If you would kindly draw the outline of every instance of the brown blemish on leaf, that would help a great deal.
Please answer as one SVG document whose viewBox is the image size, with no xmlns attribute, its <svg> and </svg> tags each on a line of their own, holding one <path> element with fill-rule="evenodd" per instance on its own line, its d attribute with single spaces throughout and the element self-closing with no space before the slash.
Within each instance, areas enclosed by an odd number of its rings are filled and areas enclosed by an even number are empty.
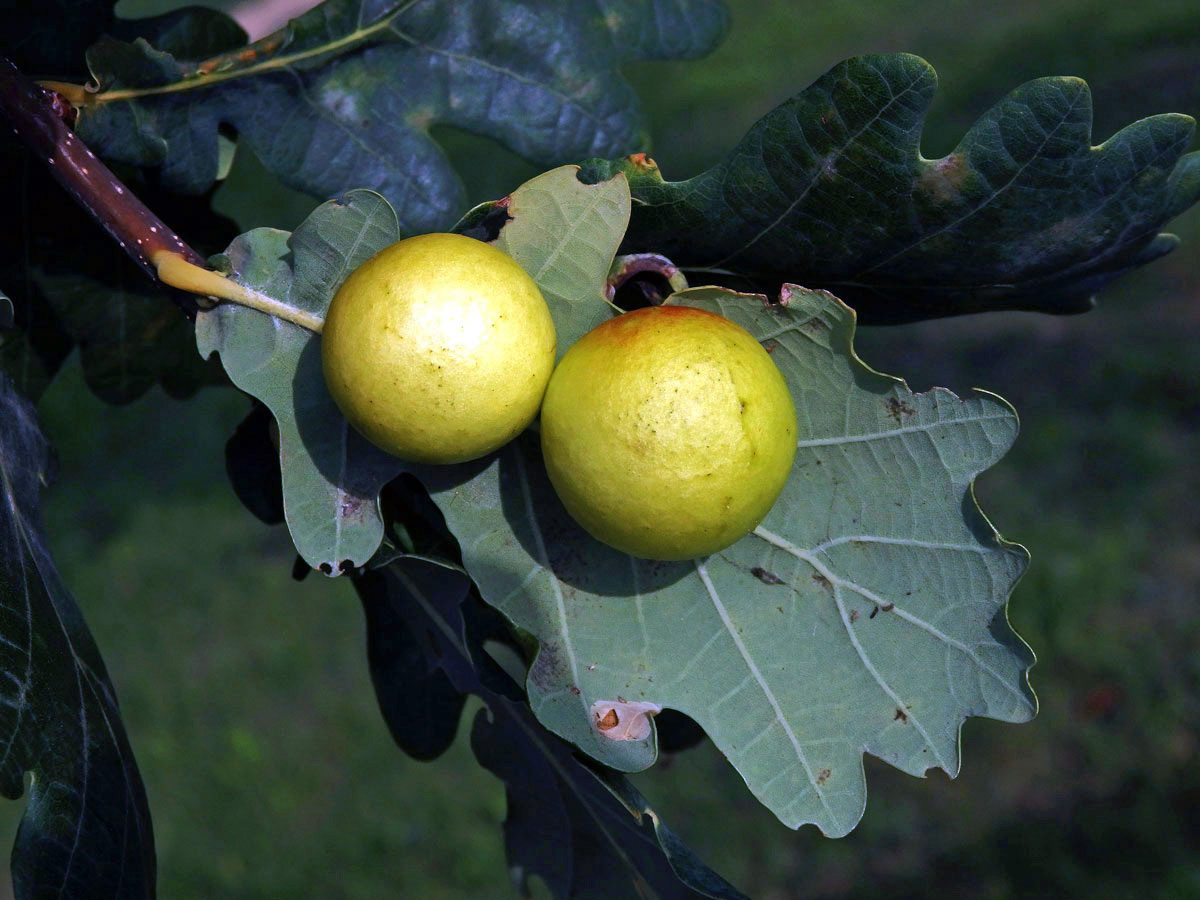
<svg viewBox="0 0 1200 900">
<path fill-rule="evenodd" d="M 768 306 L 778 308 L 782 307 L 787 308 L 790 304 L 791 298 L 796 286 L 788 284 L 782 285 L 777 299 L 773 301 L 768 301 Z"/>
<path fill-rule="evenodd" d="M 598 701 L 592 704 L 591 713 L 594 726 L 600 734 L 612 740 L 642 740 L 648 737 L 652 731 L 650 718 L 661 711 L 662 707 L 657 704 L 641 701 L 629 702 L 620 697 L 615 701 Z"/>
<path fill-rule="evenodd" d="M 575 686 L 571 686 L 569 689 L 572 694 L 576 696 L 579 696 L 581 692 L 580 692 L 579 688 Z"/>
<path fill-rule="evenodd" d="M 433 109 L 426 107 L 419 107 L 404 116 L 405 121 L 415 130 L 424 131 L 428 130 L 435 120 L 435 113 Z"/>
<path fill-rule="evenodd" d="M 821 573 L 817 572 L 812 574 L 812 580 L 825 589 L 832 589 L 832 585 L 829 579 Z"/>
<path fill-rule="evenodd" d="M 916 189 L 930 196 L 933 201 L 939 204 L 953 204 L 962 201 L 962 191 L 971 172 L 963 155 L 955 153 L 934 162 L 917 178 Z"/>
<path fill-rule="evenodd" d="M 900 721 L 903 723 L 907 723 L 908 719 L 907 713 L 903 710 L 898 708 L 896 709 L 893 721 Z"/>
<path fill-rule="evenodd" d="M 554 687 L 564 672 L 564 667 L 558 647 L 550 643 L 541 643 L 538 653 L 529 673 L 529 678 L 532 684 L 547 690 Z"/>
<path fill-rule="evenodd" d="M 272 55 L 282 47 L 284 40 L 282 36 L 276 37 L 267 37 L 258 42 L 260 48 L 260 52 L 265 56 Z"/>
<path fill-rule="evenodd" d="M 784 583 L 782 579 L 772 572 L 761 567 L 754 567 L 750 570 L 752 575 L 758 579 L 763 583 L 769 585 L 776 585 Z"/>
<path fill-rule="evenodd" d="M 763 344 L 764 348 L 768 354 L 773 353 L 779 346 L 778 342 L 773 339 Z"/>
<path fill-rule="evenodd" d="M 902 419 L 916 414 L 916 409 L 905 400 L 894 397 L 889 397 L 885 402 L 888 414 L 899 425 Z"/>
<path fill-rule="evenodd" d="M 824 768 L 820 770 L 815 784 L 822 785 L 828 780 L 832 773 L 829 768 Z"/>
<path fill-rule="evenodd" d="M 857 609 L 851 609 L 849 616 L 849 620 L 851 624 L 855 623 L 858 620 L 859 616 Z"/>
</svg>

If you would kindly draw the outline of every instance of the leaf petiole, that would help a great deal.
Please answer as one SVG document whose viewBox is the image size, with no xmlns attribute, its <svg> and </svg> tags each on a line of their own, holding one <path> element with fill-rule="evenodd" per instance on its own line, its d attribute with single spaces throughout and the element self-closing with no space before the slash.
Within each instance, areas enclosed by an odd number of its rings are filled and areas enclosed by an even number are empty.
<svg viewBox="0 0 1200 900">
<path fill-rule="evenodd" d="M 250 44 L 196 63 L 180 62 L 181 80 L 165 85 L 109 89 L 94 83 L 90 86 L 50 81 L 39 81 L 41 85 L 60 94 L 77 108 L 105 103 L 207 88 L 231 79 L 288 69 L 318 57 L 335 54 L 369 43 L 378 36 L 392 33 L 392 40 L 401 39 L 416 44 L 416 40 L 395 29 L 393 23 L 415 4 L 413 0 L 393 10 L 384 17 L 327 43 L 306 47 L 289 54 L 280 54 L 296 40 L 295 25 L 290 21 L 285 27 Z M 326 13 L 316 13 L 318 18 Z"/>
<path fill-rule="evenodd" d="M 322 331 L 324 322 L 322 318 L 287 305 L 232 280 L 217 272 L 191 263 L 180 254 L 169 250 L 158 250 L 150 258 L 155 267 L 158 279 L 169 286 L 195 294 L 233 302 L 290 322 L 318 334 Z"/>
<path fill-rule="evenodd" d="M 58 94 L 74 107 L 78 109 L 91 102 L 92 94 L 85 86 L 71 83 L 48 80 L 40 80 L 36 83 L 43 88 Z"/>
</svg>

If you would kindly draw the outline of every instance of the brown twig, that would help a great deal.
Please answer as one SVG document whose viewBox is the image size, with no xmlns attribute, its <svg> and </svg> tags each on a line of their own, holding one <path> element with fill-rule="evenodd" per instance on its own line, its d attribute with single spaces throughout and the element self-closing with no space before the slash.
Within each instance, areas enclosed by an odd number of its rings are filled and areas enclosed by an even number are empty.
<svg viewBox="0 0 1200 900">
<path fill-rule="evenodd" d="M 324 323 L 319 317 L 291 308 L 204 267 L 204 260 L 122 183 L 69 129 L 63 119 L 74 108 L 52 91 L 27 79 L 10 60 L 0 55 L 0 112 L 29 150 L 49 168 L 53 176 L 151 278 L 192 294 L 229 300 L 290 321 L 318 333 Z"/>
<path fill-rule="evenodd" d="M 7 120 L 13 132 L 40 161 L 49 168 L 54 177 L 73 197 L 118 243 L 123 250 L 152 278 L 158 278 L 154 257 L 159 251 L 174 254 L 195 265 L 202 266 L 205 260 L 149 209 L 70 131 L 55 107 L 54 94 L 26 78 L 9 59 L 0 56 L 0 112 Z"/>
</svg>

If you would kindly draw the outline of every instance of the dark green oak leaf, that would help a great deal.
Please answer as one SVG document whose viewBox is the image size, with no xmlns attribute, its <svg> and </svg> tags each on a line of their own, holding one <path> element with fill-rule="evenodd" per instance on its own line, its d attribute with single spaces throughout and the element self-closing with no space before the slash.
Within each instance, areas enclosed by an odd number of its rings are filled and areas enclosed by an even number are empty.
<svg viewBox="0 0 1200 900">
<path fill-rule="evenodd" d="M 410 705 L 394 703 L 397 691 L 428 691 L 434 677 L 444 678 L 441 689 L 480 697 L 487 707 L 477 713 L 471 731 L 471 745 L 480 763 L 505 783 L 508 808 L 504 835 L 511 874 L 524 894 L 533 875 L 543 880 L 554 897 L 605 900 L 614 897 L 659 897 L 669 900 L 706 897 L 745 900 L 741 894 L 705 865 L 676 837 L 630 783 L 618 773 L 583 763 L 568 744 L 540 727 L 516 685 L 488 656 L 484 640 L 503 641 L 504 626 L 494 612 L 472 599 L 468 576 L 456 566 L 412 556 L 400 556 L 377 570 L 353 578 L 367 616 L 369 645 L 417 655 L 424 665 L 373 654 L 372 675 L 385 717 L 394 731 L 409 740 L 415 724 L 403 719 Z M 412 677 L 415 668 L 421 680 L 397 684 L 396 676 Z"/>
<path fill-rule="evenodd" d="M 0 710 L 0 793 L 13 800 L 23 795 L 25 774 L 31 774 L 29 796 L 13 850 L 12 871 L 16 898 L 154 897 L 155 852 L 145 791 L 120 719 L 116 696 L 98 650 L 80 612 L 55 569 L 41 521 L 40 491 L 49 480 L 50 450 L 36 423 L 33 407 L 16 393 L 10 379 L 0 372 L 0 610 L 0 669 L 4 674 Z"/>
<path fill-rule="evenodd" d="M 131 403 L 157 383 L 171 396 L 182 398 L 190 396 L 201 386 L 228 383 L 218 367 L 200 360 L 192 350 L 192 323 L 163 295 L 163 289 L 151 281 L 123 255 L 112 255 L 102 281 L 96 274 L 77 271 L 52 274 L 42 269 L 34 273 L 35 281 L 67 334 L 78 349 L 87 386 L 101 399 L 112 404 Z"/>
<path fill-rule="evenodd" d="M 696 57 L 711 49 L 727 26 L 727 14 L 717 0 L 579 0 L 432 2 L 328 0 L 279 31 L 247 47 L 201 61 L 183 59 L 143 42 L 100 41 L 87 55 L 98 88 L 81 111 L 76 129 L 84 140 L 104 157 L 158 169 L 166 187 L 199 192 L 211 186 L 219 171 L 218 129 L 228 125 L 286 185 L 324 198 L 366 183 L 390 199 L 406 233 L 447 229 L 464 205 L 461 184 L 429 132 L 433 124 L 446 124 L 495 139 L 528 158 L 544 165 L 643 149 L 646 139 L 636 95 L 616 70 L 627 60 Z"/>
<path fill-rule="evenodd" d="M 1019 722 L 1031 719 L 1037 705 L 1025 679 L 1034 657 L 1008 624 L 1005 604 L 1028 559 L 1024 549 L 1001 539 L 974 503 L 973 478 L 1000 458 L 1017 435 L 1017 418 L 1005 401 L 983 391 L 963 400 L 943 388 L 915 395 L 902 381 L 871 371 L 853 353 L 854 312 L 828 294 L 789 287 L 782 304 L 714 288 L 697 288 L 674 295 L 674 301 L 715 311 L 741 324 L 765 344 L 785 376 L 799 413 L 799 449 L 785 490 L 760 526 L 733 546 L 705 559 L 667 564 L 633 558 L 592 540 L 566 513 L 547 479 L 534 436 L 516 440 L 470 479 L 430 467 L 416 472 L 441 508 L 483 597 L 539 643 L 526 683 L 532 708 L 543 725 L 615 770 L 636 771 L 655 761 L 655 734 L 616 741 L 596 721 L 610 709 L 632 721 L 654 707 L 671 707 L 693 718 L 737 768 L 754 794 L 788 826 L 815 823 L 828 835 L 845 835 L 860 820 L 867 799 L 862 756 L 868 752 L 913 775 L 937 766 L 952 775 L 960 770 L 959 729 L 969 715 Z"/>
<path fill-rule="evenodd" d="M 850 58 L 759 121 L 723 163 L 685 182 L 666 182 L 653 162 L 641 157 L 587 163 L 584 178 L 594 180 L 625 172 L 636 204 L 622 252 L 663 252 L 684 269 L 708 271 L 771 295 L 786 281 L 830 290 L 857 309 L 864 323 L 886 323 L 992 310 L 1019 309 L 1066 313 L 1088 310 L 1095 293 L 1118 276 L 1171 250 L 1178 240 L 1158 230 L 1200 198 L 1200 153 L 1184 154 L 1194 134 L 1194 120 L 1181 114 L 1159 115 L 1133 123 L 1099 146 L 1091 146 L 1092 101 L 1086 83 L 1073 77 L 1042 78 L 1021 86 L 983 115 L 949 156 L 929 161 L 920 155 L 920 142 L 937 77 L 927 62 L 909 54 Z"/>
<path fill-rule="evenodd" d="M 270 410 L 260 402 L 254 400 L 250 411 L 227 441 L 225 447 L 226 472 L 235 493 L 244 506 L 261 521 L 269 525 L 282 524 L 285 520 L 283 492 L 279 463 L 277 430 Z"/>
<path fill-rule="evenodd" d="M 121 41 L 135 43 L 141 40 L 159 51 L 176 57 L 201 58 L 233 51 L 247 42 L 246 32 L 234 19 L 219 10 L 200 6 L 188 6 L 156 16 L 140 19 L 116 19 L 104 33 Z"/>
<path fill-rule="evenodd" d="M 385 575 L 371 572 L 354 579 L 365 615 L 368 666 L 380 711 L 396 744 L 414 759 L 429 760 L 440 756 L 454 740 L 467 695 L 446 672 L 445 654 L 456 652 L 433 632 L 410 627 L 395 603 Z M 434 570 L 428 584 L 430 592 L 451 592 L 461 603 L 461 578 Z"/>
</svg>

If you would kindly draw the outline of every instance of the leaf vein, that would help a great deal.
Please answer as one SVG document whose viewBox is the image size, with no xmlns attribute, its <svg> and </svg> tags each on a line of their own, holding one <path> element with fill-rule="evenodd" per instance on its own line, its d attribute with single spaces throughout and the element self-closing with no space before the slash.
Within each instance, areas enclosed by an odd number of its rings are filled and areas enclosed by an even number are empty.
<svg viewBox="0 0 1200 900">
<path fill-rule="evenodd" d="M 783 729 L 810 784 L 820 800 L 824 809 L 834 824 L 838 826 L 838 818 L 818 785 L 816 777 L 810 766 L 805 753 L 798 739 L 786 718 L 779 702 L 735 628 L 723 603 L 720 598 L 704 564 L 696 560 L 695 567 L 726 630 L 750 672 L 765 696 L 777 720 Z"/>
</svg>

